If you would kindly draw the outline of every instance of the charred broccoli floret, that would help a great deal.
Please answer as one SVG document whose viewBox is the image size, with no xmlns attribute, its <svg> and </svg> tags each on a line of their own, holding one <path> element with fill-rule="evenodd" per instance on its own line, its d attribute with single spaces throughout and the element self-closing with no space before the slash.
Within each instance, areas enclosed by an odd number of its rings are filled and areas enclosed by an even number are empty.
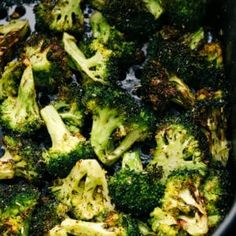
<svg viewBox="0 0 236 236">
<path fill-rule="evenodd" d="M 152 33 L 156 29 L 158 25 L 158 21 L 163 12 L 163 9 L 161 5 L 161 1 L 157 0 L 127 0 L 123 1 L 113 0 L 105 0 L 103 6 L 100 5 L 104 14 L 107 18 L 109 23 L 116 26 L 118 30 L 126 34 L 131 38 L 137 40 L 137 38 L 145 38 Z"/>
<path fill-rule="evenodd" d="M 17 133 L 24 134 L 29 134 L 37 130 L 41 127 L 42 123 L 41 116 L 40 118 L 39 110 L 36 99 L 36 94 L 33 73 L 32 68 L 29 63 L 24 71 L 21 80 L 20 85 L 18 89 L 18 93 L 17 97 L 10 96 L 1 104 L 0 108 L 1 118 L 1 122 L 4 127 Z"/>
<path fill-rule="evenodd" d="M 158 178 L 153 173 L 143 170 L 141 161 L 139 155 L 139 151 L 135 151 L 137 152 L 125 153 L 123 158 L 121 170 L 115 172 L 114 176 L 109 179 L 109 190 L 112 200 L 117 208 L 117 209 L 135 216 L 144 216 L 148 214 L 158 205 L 160 200 L 162 196 L 163 188 Z"/>
<path fill-rule="evenodd" d="M 90 145 L 83 136 L 79 133 L 74 134 L 70 133 L 56 109 L 51 105 L 49 105 L 41 110 L 41 114 L 51 138 L 52 145 L 49 149 L 43 152 L 43 158 L 47 168 L 48 172 L 53 176 L 65 177 L 69 173 L 71 169 L 78 160 L 82 158 L 89 158 L 93 156 L 93 151 Z"/>
<path fill-rule="evenodd" d="M 57 0 L 53 1 L 49 0 L 43 0 L 37 5 L 34 10 L 36 17 L 36 27 L 42 31 L 45 31 L 45 27 L 52 31 L 57 32 L 63 33 L 64 31 L 76 33 L 82 33 L 83 29 L 84 19 L 83 12 L 81 6 L 82 0 Z"/>
<path fill-rule="evenodd" d="M 2 70 L 7 62 L 11 61 L 12 57 L 14 53 L 14 49 L 18 43 L 22 41 L 26 36 L 30 29 L 29 26 L 29 22 L 26 20 L 13 20 L 8 23 L 4 25 L 0 25 L 0 71 Z"/>
<path fill-rule="evenodd" d="M 18 181 L 14 183 L 5 183 L 1 182 L 0 185 L 0 235 L 28 235 L 29 231 L 29 227 L 31 218 L 31 213 L 32 213 L 40 195 L 39 191 L 34 187 L 22 181 Z"/>
<path fill-rule="evenodd" d="M 18 87 L 20 82 L 20 79 L 22 75 L 25 68 L 24 64 L 20 61 L 10 61 L 5 67 L 2 75 L 0 81 L 0 101 L 4 100 L 5 99 L 10 96 L 16 96 L 18 91 Z"/>
<path fill-rule="evenodd" d="M 3 136 L 3 140 L 5 148 L 5 153 L 0 159 L 0 179 L 11 179 L 17 177 L 21 177 L 26 179 L 29 181 L 37 182 L 41 180 L 44 174 L 44 170 L 41 158 L 41 149 L 30 139 L 20 138 L 9 136 Z"/>
<path fill-rule="evenodd" d="M 32 66 L 36 87 L 45 90 L 52 92 L 58 85 L 60 83 L 67 79 L 72 75 L 68 66 L 67 55 L 57 38 L 49 38 L 43 35 L 35 33 L 29 38 L 24 47 L 23 52 L 22 58 L 29 60 Z"/>
<path fill-rule="evenodd" d="M 156 142 L 157 146 L 153 154 L 153 158 L 149 164 L 149 168 L 154 167 L 162 169 L 163 173 L 163 181 L 165 181 L 168 175 L 173 171 L 180 168 L 193 169 L 202 169 L 203 172 L 206 166 L 205 161 L 207 157 L 208 148 L 204 134 L 202 134 L 198 127 L 193 124 L 190 119 L 189 119 L 184 116 L 167 116 L 162 122 L 159 126 L 156 133 Z"/>
<path fill-rule="evenodd" d="M 77 220 L 69 219 L 69 218 L 65 220 L 59 225 L 52 229 L 49 233 L 50 236 L 54 236 L 61 235 L 65 236 L 70 235 L 96 236 L 138 236 L 140 235 L 138 227 L 136 220 L 133 219 L 126 215 L 114 213 L 112 212 L 107 218 L 104 222 L 100 223 L 89 222 Z"/>
<path fill-rule="evenodd" d="M 67 206 L 76 219 L 88 220 L 95 219 L 103 218 L 107 213 L 113 209 L 113 206 L 111 205 L 110 198 L 108 194 L 108 188 L 106 179 L 105 174 L 106 173 L 95 159 L 90 159 L 86 160 L 79 160 L 76 164 L 72 169 L 70 173 L 66 178 L 62 179 L 58 179 L 51 188 L 52 193 L 55 195 L 56 199 Z"/>
<path fill-rule="evenodd" d="M 203 89 L 198 91 L 196 97 L 196 104 L 193 110 L 193 116 L 196 123 L 201 126 L 203 131 L 207 138 L 212 160 L 216 161 L 220 161 L 224 166 L 227 164 L 229 156 L 230 146 L 226 133 L 227 129 L 227 95 L 225 90 L 220 90 L 214 91 L 207 89 Z"/>
<path fill-rule="evenodd" d="M 131 96 L 119 88 L 110 86 L 106 86 L 99 84 L 93 84 L 86 86 L 85 91 L 84 102 L 89 111 L 93 114 L 93 121 L 91 133 L 91 143 L 98 158 L 106 165 L 111 165 L 119 159 L 134 143 L 146 140 L 151 136 L 152 130 L 155 125 L 155 116 L 148 110 L 139 106 Z"/>
</svg>

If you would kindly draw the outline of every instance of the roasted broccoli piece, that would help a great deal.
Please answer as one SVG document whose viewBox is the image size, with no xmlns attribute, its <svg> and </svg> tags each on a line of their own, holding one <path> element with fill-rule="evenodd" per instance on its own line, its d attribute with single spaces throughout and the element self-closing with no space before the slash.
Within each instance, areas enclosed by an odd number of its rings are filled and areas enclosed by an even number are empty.
<svg viewBox="0 0 236 236">
<path fill-rule="evenodd" d="M 1 182 L 0 185 L 0 235 L 29 235 L 29 227 L 31 218 L 31 214 L 37 202 L 40 195 L 39 191 L 33 186 L 26 183 L 22 181 L 18 181 L 14 183 L 5 183 Z"/>
<path fill-rule="evenodd" d="M 14 53 L 14 50 L 17 44 L 21 42 L 26 36 L 30 29 L 29 26 L 29 22 L 26 20 L 13 20 L 8 23 L 4 25 L 0 25 L 0 71 L 3 69 L 7 62 L 11 61 Z"/>
<path fill-rule="evenodd" d="M 33 73 L 32 68 L 29 63 L 23 73 L 18 91 L 17 97 L 10 96 L 2 103 L 0 107 L 1 121 L 2 125 L 6 128 L 20 134 L 29 134 L 37 130 L 41 127 L 42 123 L 41 116 L 40 118 L 39 110 L 36 99 L 36 94 Z"/>
<path fill-rule="evenodd" d="M 21 177 L 27 179 L 27 180 L 35 183 L 39 182 L 42 178 L 45 172 L 41 158 L 42 153 L 40 147 L 30 139 L 14 137 L 10 136 L 3 136 L 3 142 L 5 147 L 5 151 L 4 155 L 0 159 L 0 179 L 11 179 L 17 177 Z"/>
<path fill-rule="evenodd" d="M 158 205 L 163 193 L 163 188 L 160 182 L 160 178 L 156 178 L 156 174 L 143 170 L 139 151 L 129 153 L 125 153 L 123 157 L 122 166 L 121 170 L 115 172 L 114 176 L 110 178 L 108 183 L 110 195 L 113 202 L 117 208 L 123 212 L 129 213 L 135 216 L 144 216 L 148 214 Z"/>
<path fill-rule="evenodd" d="M 169 24 L 173 25 L 179 28 L 182 28 L 188 30 L 194 30 L 203 25 L 204 20 L 206 13 L 207 1 L 205 0 L 201 0 L 197 1 L 193 0 L 164 0 L 166 1 L 162 1 L 163 7 L 167 16 L 167 21 L 168 19 Z"/>
<path fill-rule="evenodd" d="M 100 9 L 104 14 L 110 24 L 116 26 L 118 30 L 126 34 L 130 38 L 137 40 L 138 39 L 145 38 L 149 35 L 155 31 L 158 25 L 158 21 L 163 12 L 163 9 L 161 5 L 161 1 L 157 0 L 127 0 L 123 1 L 113 0 L 105 0 L 104 4 L 100 4 Z M 95 1 L 95 4 L 98 5 L 98 1 Z"/>
<path fill-rule="evenodd" d="M 93 114 L 93 120 L 91 134 L 91 143 L 94 149 L 94 150 L 100 161 L 107 165 L 111 165 L 115 162 L 136 142 L 143 141 L 150 137 L 154 126 L 155 126 L 155 117 L 150 111 L 143 107 L 140 107 L 134 99 L 128 94 L 122 90 L 116 87 L 97 84 L 87 85 L 85 91 L 84 102 L 89 111 Z"/>
<path fill-rule="evenodd" d="M 53 176 L 65 177 L 69 173 L 71 169 L 78 160 L 82 158 L 89 158 L 93 156 L 93 151 L 90 144 L 86 140 L 80 133 L 73 134 L 69 132 L 64 123 L 62 119 L 57 111 L 51 104 L 41 110 L 41 114 L 51 138 L 52 145 L 49 149 L 43 152 L 43 158 L 47 168 L 48 172 Z"/>
<path fill-rule="evenodd" d="M 68 66 L 68 62 L 66 53 L 63 48 L 58 39 L 54 37 L 50 38 L 40 34 L 34 33 L 26 42 L 21 56 L 23 60 L 25 59 L 29 60 L 32 66 L 36 87 L 41 89 L 45 91 L 46 90 L 51 92 L 57 88 L 58 84 L 63 82 L 70 78 L 72 74 Z"/>
<path fill-rule="evenodd" d="M 149 164 L 149 168 L 155 167 L 156 168 L 161 168 L 163 172 L 163 181 L 165 181 L 169 174 L 173 171 L 180 168 L 193 169 L 200 169 L 204 172 L 206 167 L 206 163 L 208 156 L 208 148 L 207 141 L 203 133 L 199 129 L 199 128 L 192 123 L 191 120 L 184 116 L 168 116 L 163 119 L 156 132 L 156 142 L 157 146 L 153 154 L 153 158 Z"/>
<path fill-rule="evenodd" d="M 151 104 L 154 110 L 160 113 L 166 110 L 166 109 L 170 104 L 172 102 L 180 105 L 185 108 L 192 108 L 195 102 L 195 98 L 193 93 L 187 85 L 179 78 L 173 74 L 169 74 L 165 68 L 163 68 L 159 62 L 155 60 L 148 60 L 145 64 L 142 72 L 141 79 L 142 88 L 141 93 L 144 100 Z"/>
<path fill-rule="evenodd" d="M 228 125 L 227 124 L 227 119 L 228 115 L 227 110 L 227 91 L 223 89 L 215 91 L 205 88 L 197 92 L 196 97 L 196 104 L 193 110 L 192 114 L 196 123 L 201 127 L 207 138 L 210 151 L 211 155 L 213 161 L 220 161 L 225 167 L 229 157 L 230 145 L 226 133 Z"/>
<path fill-rule="evenodd" d="M 31 222 L 29 231 L 29 235 L 34 236 L 38 236 L 45 235 L 54 227 L 59 224 L 67 217 L 66 213 L 68 209 L 67 208 L 67 207 L 56 200 L 47 196 L 41 196 L 32 214 Z"/>
<path fill-rule="evenodd" d="M 91 43 L 85 44 L 80 48 L 76 43 L 76 39 L 71 35 L 64 33 L 63 38 L 64 47 L 69 56 L 72 60 L 73 64 L 73 67 L 86 75 L 91 79 L 95 81 L 98 81 L 102 83 L 108 83 L 108 81 L 116 81 L 119 77 L 119 73 L 117 57 L 118 58 L 120 57 L 116 55 L 116 53 L 106 47 L 101 43 L 97 40 L 93 40 Z M 82 50 L 83 47 L 84 53 Z"/>
<path fill-rule="evenodd" d="M 83 33 L 84 18 L 83 13 L 81 6 L 82 0 L 57 0 L 53 1 L 49 0 L 42 0 L 34 9 L 36 17 L 36 27 L 40 30 L 46 32 L 45 29 L 46 28 L 54 32 L 61 33 L 65 31 L 77 34 Z"/>
<path fill-rule="evenodd" d="M 111 205 L 110 198 L 108 194 L 108 190 L 107 181 L 105 175 L 106 172 L 102 169 L 98 162 L 95 159 L 79 160 L 72 169 L 70 173 L 66 178 L 62 179 L 58 179 L 51 188 L 52 193 L 55 195 L 56 199 L 67 206 L 72 214 L 77 219 L 87 220 L 103 218 L 107 213 L 113 209 L 113 206 Z"/>
</svg>

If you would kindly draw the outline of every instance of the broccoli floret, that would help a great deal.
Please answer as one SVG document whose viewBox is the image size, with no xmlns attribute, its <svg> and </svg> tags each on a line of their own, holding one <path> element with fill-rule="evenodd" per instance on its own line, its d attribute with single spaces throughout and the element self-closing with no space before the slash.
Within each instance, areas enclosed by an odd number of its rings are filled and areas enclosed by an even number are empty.
<svg viewBox="0 0 236 236">
<path fill-rule="evenodd" d="M 116 26 L 118 30 L 127 34 L 131 38 L 135 40 L 142 38 L 145 38 L 153 32 L 154 32 L 158 25 L 158 20 L 163 13 L 163 9 L 159 0 L 127 0 L 123 1 L 113 0 L 107 0 L 102 8 L 102 10 L 107 18 L 109 23 Z"/>
<path fill-rule="evenodd" d="M 136 220 L 133 219 L 127 215 L 122 214 L 118 214 L 114 212 L 111 212 L 105 221 L 101 223 L 88 222 L 84 221 L 69 219 L 69 218 L 65 220 L 59 225 L 52 229 L 49 233 L 50 236 L 67 235 L 72 235 L 95 236 L 139 236 L 140 234 Z"/>
<path fill-rule="evenodd" d="M 82 160 L 78 161 L 72 169 L 70 173 L 66 178 L 62 179 L 58 179 L 51 188 L 52 193 L 55 195 L 56 199 L 67 206 L 76 219 L 89 220 L 94 219 L 98 219 L 104 217 L 107 213 L 113 209 L 113 206 L 111 205 L 110 198 L 108 194 L 108 188 L 106 179 L 105 174 L 106 173 L 95 159 L 89 159 L 87 160 Z"/>
<path fill-rule="evenodd" d="M 0 185 L 0 235 L 28 235 L 29 227 L 31 218 L 31 214 L 37 202 L 40 195 L 39 191 L 34 187 L 22 181 L 20 181 L 13 183 L 5 183 L 1 182 Z"/>
<path fill-rule="evenodd" d="M 196 123 L 201 127 L 207 138 L 212 160 L 216 161 L 220 161 L 224 166 L 227 164 L 229 156 L 230 146 L 226 133 L 227 127 L 227 93 L 224 89 L 215 91 L 208 89 L 203 89 L 198 91 L 196 97 L 196 104 L 193 110 L 193 116 Z"/>
<path fill-rule="evenodd" d="M 45 91 L 46 90 L 51 92 L 57 88 L 58 84 L 62 82 L 71 77 L 72 74 L 68 66 L 68 62 L 66 53 L 57 38 L 49 38 L 43 35 L 38 34 L 34 33 L 27 41 L 23 50 L 22 58 L 29 60 L 32 66 L 36 87 L 41 89 Z"/>
<path fill-rule="evenodd" d="M 93 114 L 93 120 L 91 134 L 91 143 L 97 156 L 100 160 L 102 162 L 107 165 L 111 165 L 117 161 L 134 143 L 143 141 L 150 137 L 154 126 L 155 126 L 155 117 L 150 111 L 143 107 L 140 107 L 134 99 L 128 94 L 119 88 L 110 86 L 106 86 L 99 84 L 93 84 L 86 86 L 85 91 L 84 102 L 89 111 Z M 118 138 L 114 137 L 116 132 L 119 133 Z"/>
<path fill-rule="evenodd" d="M 40 118 L 39 110 L 36 99 L 36 93 L 35 89 L 33 73 L 31 65 L 29 63 L 23 73 L 18 91 L 18 96 L 16 97 L 11 96 L 6 99 L 0 106 L 1 120 L 3 126 L 8 129 L 20 134 L 29 134 L 37 130 L 41 127 L 42 123 L 41 116 Z"/>
<path fill-rule="evenodd" d="M 179 28 L 181 28 L 189 30 L 193 30 L 197 28 L 202 25 L 206 14 L 207 1 L 205 0 L 201 0 L 197 1 L 193 0 L 164 0 L 166 1 L 162 1 L 163 7 L 165 10 L 169 24 L 173 25 Z"/>
<path fill-rule="evenodd" d="M 54 227 L 62 222 L 66 217 L 67 207 L 60 203 L 56 200 L 52 198 L 46 196 L 42 196 L 39 201 L 34 210 L 32 214 L 31 222 L 29 231 L 29 235 L 34 236 L 47 235 L 48 232 Z"/>
<path fill-rule="evenodd" d="M 191 120 L 184 116 L 167 116 L 162 122 L 159 126 L 156 132 L 156 142 L 157 146 L 153 154 L 153 158 L 149 164 L 149 168 L 154 167 L 161 168 L 163 171 L 163 181 L 165 181 L 167 177 L 170 173 L 176 169 L 182 168 L 191 169 L 200 169 L 200 168 L 204 171 L 206 167 L 205 161 L 206 161 L 208 150 L 206 137 L 201 132 L 191 121 Z"/>
<path fill-rule="evenodd" d="M 41 114 L 51 138 L 52 144 L 49 150 L 45 150 L 43 153 L 43 158 L 47 168 L 48 172 L 53 176 L 65 177 L 69 173 L 71 169 L 78 160 L 82 158 L 89 158 L 93 156 L 93 151 L 90 145 L 83 136 L 79 132 L 74 135 L 67 129 L 62 119 L 57 111 L 51 104 L 41 110 Z"/>
<path fill-rule="evenodd" d="M 27 179 L 27 180 L 35 183 L 39 182 L 44 174 L 44 169 L 41 158 L 42 153 L 40 148 L 30 139 L 13 137 L 11 136 L 3 136 L 3 140 L 5 148 L 5 153 L 0 159 L 0 179 L 11 179 L 17 177 L 21 177 Z"/>
<path fill-rule="evenodd" d="M 206 204 L 204 200 L 204 196 L 200 192 L 200 186 L 202 182 L 202 175 L 197 171 L 190 171 L 185 169 L 173 172 L 169 177 L 166 183 L 166 187 L 164 196 L 162 200 L 162 206 L 154 209 L 154 211 L 150 214 L 151 218 L 150 222 L 152 226 L 153 231 L 157 232 L 157 235 L 203 235 L 207 234 L 209 230 L 207 212 L 206 208 Z"/>
<path fill-rule="evenodd" d="M 11 61 L 16 45 L 24 39 L 29 31 L 30 30 L 29 23 L 27 20 L 13 20 L 8 23 L 4 25 L 0 25 L 0 71 L 3 69 L 7 62 Z"/>
<path fill-rule="evenodd" d="M 64 32 L 63 39 L 64 47 L 69 56 L 72 60 L 75 68 L 81 72 L 86 74 L 89 78 L 95 81 L 98 81 L 102 83 L 106 83 L 110 80 L 112 81 L 117 79 L 119 73 L 116 59 L 116 55 L 114 55 L 113 51 L 107 48 L 97 40 L 93 40 L 90 44 L 83 46 L 87 49 L 84 51 L 91 52 L 87 57 L 84 52 L 78 47 L 76 43 L 76 39 L 72 36 Z"/>
<path fill-rule="evenodd" d="M 188 86 L 179 78 L 173 74 L 169 74 L 165 68 L 163 68 L 159 62 L 155 60 L 148 60 L 145 64 L 142 72 L 141 79 L 142 88 L 141 93 L 144 100 L 151 104 L 154 110 L 160 113 L 166 110 L 166 109 L 171 102 L 178 104 L 186 108 L 193 107 L 195 100 L 194 95 Z"/>
<path fill-rule="evenodd" d="M 0 99 L 1 101 L 5 99 L 10 96 L 16 96 L 18 91 L 18 87 L 20 82 L 20 79 L 22 75 L 25 68 L 24 64 L 20 61 L 12 61 L 8 63 L 4 69 L 3 73 L 0 80 Z"/>
<path fill-rule="evenodd" d="M 112 200 L 117 208 L 118 209 L 124 212 L 129 213 L 135 216 L 144 216 L 151 212 L 159 203 L 162 196 L 163 188 L 158 178 L 153 174 L 142 169 L 142 164 L 139 156 L 139 152 L 137 151 L 133 153 L 126 153 L 123 158 L 121 170 L 115 172 L 114 176 L 110 178 L 108 183 L 109 187 L 109 190 Z"/>
<path fill-rule="evenodd" d="M 54 32 L 62 33 L 65 31 L 74 33 L 79 34 L 83 32 L 84 18 L 83 13 L 81 7 L 82 0 L 57 0 L 53 1 L 49 0 L 42 0 L 34 9 L 36 17 L 36 27 L 40 30 L 45 32 L 45 27 Z"/>
</svg>

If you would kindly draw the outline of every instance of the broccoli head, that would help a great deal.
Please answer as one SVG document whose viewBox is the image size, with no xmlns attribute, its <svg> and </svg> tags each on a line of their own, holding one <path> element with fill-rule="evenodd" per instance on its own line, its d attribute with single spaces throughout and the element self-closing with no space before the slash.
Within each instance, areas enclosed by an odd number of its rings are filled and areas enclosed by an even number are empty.
<svg viewBox="0 0 236 236">
<path fill-rule="evenodd" d="M 160 200 L 162 196 L 163 188 L 158 178 L 152 173 L 146 171 L 142 169 L 142 164 L 139 156 L 139 152 L 137 150 L 136 152 L 126 153 L 123 158 L 122 162 L 122 166 L 121 170 L 115 172 L 114 176 L 110 178 L 108 183 L 109 187 L 109 190 L 112 200 L 117 208 L 117 209 L 135 216 L 144 216 L 148 214 L 158 205 Z"/>
<path fill-rule="evenodd" d="M 71 169 L 78 160 L 82 158 L 88 158 L 93 156 L 93 151 L 90 145 L 86 140 L 80 133 L 72 134 L 66 127 L 62 119 L 56 109 L 51 105 L 49 105 L 41 110 L 41 114 L 51 138 L 52 145 L 49 149 L 43 152 L 43 158 L 47 168 L 48 172 L 53 176 L 65 177 L 69 173 Z"/>
<path fill-rule="evenodd" d="M 111 165 L 115 162 L 128 150 L 129 150 L 134 143 L 143 141 L 151 136 L 152 130 L 155 125 L 155 117 L 150 111 L 143 107 L 140 107 L 134 99 L 128 94 L 122 90 L 116 87 L 102 85 L 100 84 L 94 84 L 86 86 L 85 90 L 84 103 L 93 116 L 93 120 L 91 134 L 91 143 L 94 149 L 94 150 L 100 161 L 107 165 Z"/>
<path fill-rule="evenodd" d="M 14 55 L 14 50 L 17 44 L 23 41 L 27 34 L 30 30 L 29 26 L 29 22 L 26 20 L 13 20 L 8 23 L 4 25 L 0 25 L 0 71 L 2 70 L 6 63 L 12 60 L 12 56 Z"/>
<path fill-rule="evenodd" d="M 10 96 L 16 96 L 18 92 L 18 88 L 20 81 L 20 79 L 22 75 L 25 68 L 24 64 L 20 61 L 10 61 L 5 67 L 2 75 L 0 81 L 0 99 L 1 101 L 5 99 Z"/>
<path fill-rule="evenodd" d="M 51 91 L 56 89 L 59 83 L 61 83 L 65 80 L 71 77 L 72 74 L 68 66 L 67 55 L 57 38 L 53 37 L 49 39 L 49 38 L 43 35 L 37 33 L 33 33 L 30 37 L 25 44 L 22 55 L 23 60 L 25 59 L 29 60 L 32 66 L 36 87 L 45 90 Z"/>
<path fill-rule="evenodd" d="M 2 103 L 0 107 L 1 119 L 2 125 L 6 128 L 20 134 L 29 134 L 37 130 L 41 127 L 42 123 L 41 116 L 40 118 L 39 110 L 36 99 L 36 94 L 33 73 L 32 68 L 29 63 L 24 71 L 21 79 L 17 97 L 10 96 Z"/>
<path fill-rule="evenodd" d="M 0 179 L 11 179 L 17 177 L 21 177 L 30 181 L 36 183 L 41 180 L 44 173 L 44 169 L 41 158 L 42 153 L 40 148 L 30 139 L 14 137 L 5 135 L 3 138 L 3 142 L 5 147 L 5 151 L 4 155 L 0 159 Z"/>
<path fill-rule="evenodd" d="M 180 168 L 193 169 L 200 169 L 204 170 L 206 166 L 205 161 L 208 156 L 207 155 L 208 152 L 207 141 L 205 137 L 201 132 L 191 121 L 191 120 L 184 116 L 167 116 L 162 122 L 159 126 L 156 133 L 156 142 L 157 146 L 153 153 L 154 157 L 149 164 L 149 168 L 154 167 L 163 169 L 163 180 L 166 180 L 167 176 L 173 171 Z"/>
<path fill-rule="evenodd" d="M 113 0 L 106 0 L 102 8 L 102 13 L 103 11 L 106 18 L 107 18 L 109 23 L 116 26 L 118 30 L 126 34 L 130 38 L 137 40 L 137 38 L 145 38 L 149 35 L 154 32 L 158 25 L 158 20 L 163 13 L 163 9 L 159 0 L 127 0 L 123 1 Z"/>
<path fill-rule="evenodd" d="M 83 13 L 81 7 L 82 0 L 57 0 L 53 1 L 49 0 L 42 0 L 34 9 L 36 17 L 36 26 L 40 31 L 45 31 L 45 27 L 54 32 L 61 33 L 65 31 L 74 33 L 78 34 L 82 33 L 83 29 L 84 19 Z"/>
<path fill-rule="evenodd" d="M 67 206 L 76 219 L 89 220 L 97 218 L 98 219 L 104 217 L 107 213 L 113 209 L 113 206 L 111 205 L 110 198 L 108 194 L 108 188 L 104 170 L 101 167 L 95 159 L 79 160 L 72 169 L 70 173 L 66 178 L 62 179 L 58 179 L 51 188 L 52 193 L 55 195 L 56 199 Z"/>
<path fill-rule="evenodd" d="M 1 182 L 0 185 L 0 235 L 28 235 L 31 216 L 40 195 L 39 191 L 34 187 L 22 181 L 19 181 L 15 183 L 5 183 Z"/>
</svg>

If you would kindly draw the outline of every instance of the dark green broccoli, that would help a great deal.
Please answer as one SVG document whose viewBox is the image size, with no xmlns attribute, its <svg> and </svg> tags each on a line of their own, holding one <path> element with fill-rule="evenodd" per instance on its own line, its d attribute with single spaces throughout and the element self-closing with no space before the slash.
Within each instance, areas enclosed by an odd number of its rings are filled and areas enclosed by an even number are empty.
<svg viewBox="0 0 236 236">
<path fill-rule="evenodd" d="M 72 235 L 95 236 L 140 236 L 140 231 L 139 233 L 138 225 L 135 219 L 133 219 L 127 215 L 122 214 L 118 214 L 114 212 L 111 212 L 105 221 L 100 223 L 96 222 L 89 222 L 77 220 L 69 219 L 69 218 L 65 220 L 59 225 L 52 229 L 49 234 L 51 236 L 63 235 L 64 236 Z"/>
<path fill-rule="evenodd" d="M 83 12 L 81 8 L 81 4 L 84 0 L 57 0 L 53 1 L 49 0 L 42 0 L 34 9 L 36 17 L 36 27 L 40 30 L 46 32 L 45 29 L 46 28 L 52 31 L 62 33 L 65 31 L 74 33 L 79 34 L 83 32 L 84 19 Z"/>
<path fill-rule="evenodd" d="M 72 74 L 68 66 L 67 55 L 57 38 L 52 38 L 54 37 L 49 38 L 43 35 L 37 33 L 33 33 L 30 37 L 25 44 L 21 58 L 24 60 L 26 59 L 29 60 L 32 66 L 36 87 L 51 92 L 56 89 L 59 84 L 65 81 L 70 78 Z"/>
<path fill-rule="evenodd" d="M 3 69 L 7 62 L 11 61 L 14 54 L 14 50 L 17 44 L 21 42 L 25 38 L 27 34 L 30 30 L 29 23 L 27 20 L 13 20 L 8 23 L 4 25 L 0 25 L 0 71 Z"/>
<path fill-rule="evenodd" d="M 10 96 L 0 105 L 1 122 L 4 127 L 17 133 L 22 134 L 29 134 L 37 130 L 41 127 L 42 123 L 41 116 L 40 118 L 39 110 L 36 99 L 36 94 L 33 73 L 32 68 L 29 63 L 24 71 L 21 80 L 20 85 L 18 89 L 18 96 L 16 97 Z"/>
<path fill-rule="evenodd" d="M 69 173 L 71 169 L 79 159 L 84 158 L 89 158 L 93 156 L 93 151 L 90 145 L 83 136 L 79 133 L 74 134 L 70 133 L 56 109 L 51 105 L 49 105 L 41 110 L 41 114 L 51 138 L 52 146 L 47 150 L 43 151 L 43 158 L 47 168 L 48 172 L 53 176 L 65 177 Z"/>
<path fill-rule="evenodd" d="M 205 137 L 201 132 L 198 127 L 193 124 L 190 119 L 189 119 L 184 116 L 168 116 L 163 119 L 157 130 L 156 135 L 156 142 L 157 146 L 153 154 L 153 158 L 149 164 L 149 168 L 154 167 L 163 169 L 163 181 L 165 181 L 169 174 L 173 171 L 180 168 L 193 169 L 202 169 L 202 171 L 205 171 L 206 165 L 205 163 L 208 156 L 208 150 L 207 141 Z"/>
<path fill-rule="evenodd" d="M 72 169 L 69 175 L 65 178 L 56 180 L 54 184 L 51 188 L 52 193 L 55 195 L 56 199 L 67 206 L 75 218 L 85 220 L 98 219 L 102 218 L 113 209 L 113 206 L 111 205 L 110 198 L 108 194 L 108 189 L 107 182 L 105 174 L 106 173 L 95 159 L 79 160 Z"/>
<path fill-rule="evenodd" d="M 143 107 L 140 107 L 134 99 L 128 94 L 119 88 L 110 86 L 106 86 L 99 84 L 93 84 L 86 86 L 85 91 L 84 102 L 89 111 L 93 114 L 93 121 L 91 133 L 91 143 L 97 156 L 100 160 L 102 162 L 107 165 L 111 165 L 119 159 L 134 143 L 143 141 L 150 137 L 154 126 L 155 126 L 155 117 L 150 111 Z"/>
<path fill-rule="evenodd" d="M 31 219 L 31 213 L 32 213 L 40 195 L 39 191 L 34 187 L 22 181 L 18 181 L 14 183 L 5 183 L 1 182 L 0 185 L 0 235 L 29 235 L 29 227 Z"/>
<path fill-rule="evenodd" d="M 20 81 L 20 79 L 22 75 L 25 68 L 25 65 L 20 61 L 10 61 L 5 67 L 2 75 L 0 81 L 0 99 L 1 101 L 5 99 L 10 96 L 16 96 L 18 92 L 18 88 Z"/>
<path fill-rule="evenodd" d="M 196 123 L 201 127 L 207 138 L 212 160 L 216 161 L 220 161 L 224 166 L 227 164 L 229 156 L 230 146 L 228 139 L 226 134 L 228 125 L 227 122 L 228 113 L 227 112 L 227 93 L 224 89 L 215 91 L 204 88 L 206 89 L 199 90 L 196 95 L 196 104 L 193 110 L 192 114 Z"/>
<path fill-rule="evenodd" d="M 5 147 L 5 151 L 4 155 L 0 159 L 0 179 L 11 179 L 17 177 L 21 177 L 26 179 L 29 181 L 37 182 L 41 180 L 44 174 L 44 170 L 41 158 L 42 153 L 40 147 L 30 139 L 20 138 L 9 136 L 3 136 L 3 142 Z"/>
<path fill-rule="evenodd" d="M 152 173 L 146 171 L 142 169 L 142 164 L 139 155 L 139 151 L 135 151 L 137 152 L 125 153 L 123 158 L 121 170 L 115 172 L 114 176 L 110 178 L 108 183 L 110 196 L 117 209 L 135 216 L 144 216 L 148 214 L 158 205 L 163 193 L 163 188 L 160 182 L 160 178 L 158 178 Z"/>
<path fill-rule="evenodd" d="M 161 5 L 161 1 L 157 0 L 127 0 L 123 1 L 113 0 L 104 0 L 104 4 L 100 8 L 104 14 L 110 24 L 116 26 L 118 30 L 126 34 L 130 38 L 136 40 L 141 38 L 145 38 L 149 35 L 155 31 L 158 25 L 158 21 L 163 12 L 163 9 Z M 99 5 L 96 0 L 96 5 Z"/>
<path fill-rule="evenodd" d="M 62 222 L 66 217 L 67 207 L 60 203 L 56 200 L 46 196 L 42 196 L 39 200 L 37 205 L 32 213 L 31 222 L 29 231 L 29 235 L 34 236 L 38 236 L 45 235 L 54 227 Z"/>
<path fill-rule="evenodd" d="M 202 26 L 206 15 L 207 0 L 197 0 L 199 1 L 191 0 L 164 0 L 166 1 L 162 1 L 163 7 L 167 16 L 168 23 L 177 27 L 189 30 L 194 30 L 200 26 Z"/>
<path fill-rule="evenodd" d="M 202 182 L 202 175 L 197 171 L 190 171 L 185 169 L 173 172 L 167 179 L 165 193 L 162 201 L 161 207 L 155 208 L 153 212 L 150 214 L 151 218 L 150 222 L 152 226 L 153 231 L 161 235 L 206 235 L 209 231 L 207 214 L 206 205 L 204 201 L 204 198 L 200 192 L 200 186 Z"/>
<path fill-rule="evenodd" d="M 116 57 L 117 59 L 116 53 L 106 47 L 98 40 L 94 40 L 90 43 L 83 45 L 83 49 L 88 53 L 84 53 L 76 44 L 76 39 L 71 35 L 64 33 L 63 38 L 64 47 L 70 58 L 72 59 L 73 65 L 76 69 L 83 73 L 91 79 L 95 81 L 98 81 L 102 83 L 106 83 L 110 80 L 112 81 L 116 80 L 119 76 L 119 71 L 117 62 Z"/>
<path fill-rule="evenodd" d="M 176 103 L 182 106 L 182 107 L 189 108 L 193 107 L 195 100 L 194 94 L 190 89 L 181 79 L 174 75 L 169 74 L 165 68 L 163 68 L 159 62 L 155 60 L 148 60 L 145 64 L 142 72 L 141 79 L 142 88 L 141 89 L 142 96 L 144 100 L 151 104 L 154 110 L 160 113 L 166 110 L 170 104 L 172 102 Z"/>
</svg>

